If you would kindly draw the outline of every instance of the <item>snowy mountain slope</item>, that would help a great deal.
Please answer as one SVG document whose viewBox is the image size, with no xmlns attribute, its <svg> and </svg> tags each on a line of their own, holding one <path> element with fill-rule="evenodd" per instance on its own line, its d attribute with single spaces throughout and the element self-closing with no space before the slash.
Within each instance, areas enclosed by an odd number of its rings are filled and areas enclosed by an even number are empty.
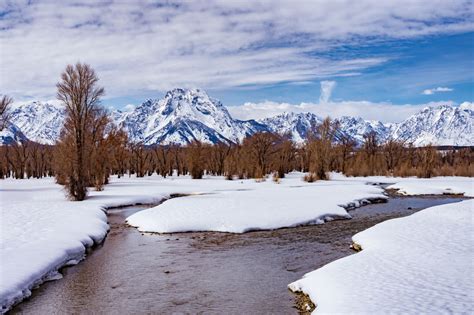
<svg viewBox="0 0 474 315">
<path fill-rule="evenodd" d="M 474 145 L 474 111 L 470 108 L 466 106 L 455 107 L 447 105 L 442 105 L 435 107 L 427 107 L 418 113 L 410 117 L 395 128 L 392 135 L 393 138 L 403 140 L 407 142 L 412 143 L 416 146 L 422 146 L 430 144 L 437 145 L 456 145 L 460 146 L 467 145 Z"/>
<path fill-rule="evenodd" d="M 17 126 L 11 123 L 10 123 L 1 131 L 0 132 L 0 144 L 11 144 L 29 140 L 27 138 Z"/>
<path fill-rule="evenodd" d="M 307 137 L 322 122 L 322 118 L 312 113 L 285 113 L 256 121 L 254 120 L 242 121 L 232 118 L 227 109 L 221 102 L 210 97 L 204 91 L 197 89 L 172 89 L 161 99 L 146 101 L 132 110 L 124 112 L 116 110 L 111 113 L 112 120 L 127 131 L 131 140 L 149 145 L 174 143 L 184 145 L 194 140 L 198 140 L 207 143 L 225 142 L 227 143 L 241 141 L 246 137 L 261 131 L 271 131 L 282 135 L 289 133 L 295 142 L 302 143 Z M 435 145 L 474 145 L 474 116 L 471 102 L 458 107 L 447 105 L 426 108 L 399 124 L 384 123 L 377 121 L 368 121 L 361 118 L 344 116 L 337 119 L 341 128 L 341 132 L 351 137 L 360 145 L 363 141 L 363 134 L 374 131 L 381 142 L 391 138 L 403 140 L 416 146 L 421 146 L 431 143 Z M 0 145 L 15 138 L 11 135 L 20 131 L 27 139 L 51 145 L 58 139 L 64 120 L 64 109 L 59 105 L 37 102 L 32 102 L 13 108 L 11 121 L 19 130 L 12 129 L 9 136 L 0 137 Z"/>
<path fill-rule="evenodd" d="M 386 141 L 392 134 L 395 124 L 385 124 L 379 121 L 371 121 L 365 120 L 359 117 L 354 117 L 344 116 L 337 119 L 339 126 L 344 133 L 354 139 L 358 144 L 362 144 L 364 141 L 364 135 L 371 132 L 375 132 L 380 142 Z"/>
<path fill-rule="evenodd" d="M 259 121 L 262 125 L 266 125 L 271 132 L 277 133 L 281 135 L 290 134 L 294 142 L 299 143 L 304 142 L 307 138 L 310 133 L 315 132 L 317 127 L 322 121 L 322 119 L 316 115 L 312 113 L 292 113 L 294 112 L 286 113 L 286 112 L 276 116 L 268 118 L 263 119 Z"/>
<path fill-rule="evenodd" d="M 45 144 L 53 144 L 59 138 L 60 132 L 64 122 L 65 112 L 64 108 L 60 105 L 40 102 L 33 102 L 14 107 L 11 114 L 11 122 L 18 127 L 29 140 Z"/>
<path fill-rule="evenodd" d="M 125 128 L 133 141 L 141 141 L 149 145 L 158 143 L 165 144 L 177 143 L 184 144 L 197 140 L 207 143 L 226 142 L 236 142 L 255 132 L 260 127 L 253 123 L 234 120 L 221 102 L 209 97 L 206 92 L 198 89 L 177 89 L 167 92 L 162 100 L 148 100 L 130 112 L 123 113 L 116 122 Z"/>
</svg>

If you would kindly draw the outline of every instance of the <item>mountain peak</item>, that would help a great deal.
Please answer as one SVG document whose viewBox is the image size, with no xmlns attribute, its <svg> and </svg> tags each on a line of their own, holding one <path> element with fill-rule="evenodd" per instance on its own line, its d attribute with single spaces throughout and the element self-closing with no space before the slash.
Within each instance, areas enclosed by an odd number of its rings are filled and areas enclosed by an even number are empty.
<svg viewBox="0 0 474 315">
<path fill-rule="evenodd" d="M 242 121 L 232 118 L 227 109 L 221 102 L 210 97 L 204 90 L 178 88 L 168 91 L 162 99 L 150 99 L 135 108 L 131 107 L 125 111 L 114 111 L 110 114 L 112 120 L 127 131 L 131 141 L 143 143 L 147 145 L 176 143 L 185 144 L 195 140 L 207 143 L 226 142 L 237 142 L 259 131 L 269 131 L 280 134 L 291 134 L 293 141 L 300 143 L 306 140 L 308 135 L 316 130 L 317 126 L 322 123 L 322 118 L 310 112 L 284 112 L 275 116 L 256 121 L 252 120 Z M 429 107 L 423 109 L 400 124 L 388 124 L 377 121 L 368 121 L 360 117 L 344 116 L 337 119 L 340 125 L 341 132 L 348 135 L 360 144 L 363 140 L 363 135 L 368 132 L 376 132 L 381 142 L 391 138 L 404 140 L 417 146 L 421 146 L 431 143 L 435 145 L 472 145 L 472 135 L 474 131 L 474 114 L 472 103 L 464 103 L 459 106 L 452 106 L 448 104 Z M 12 127 L 4 132 L 0 142 L 8 142 L 26 139 L 46 144 L 53 144 L 58 138 L 64 122 L 65 112 L 63 105 L 55 103 L 32 102 L 12 107 Z"/>
<path fill-rule="evenodd" d="M 437 145 L 472 145 L 472 136 L 474 132 L 474 111 L 444 104 L 434 107 L 428 107 L 413 115 L 397 126 L 393 133 L 393 138 L 404 140 L 412 143 L 416 146 L 422 146 L 430 144 Z"/>
<path fill-rule="evenodd" d="M 196 140 L 208 143 L 213 143 L 217 141 L 228 142 L 235 142 L 241 140 L 250 133 L 247 126 L 241 122 L 232 118 L 227 110 L 220 101 L 212 98 L 204 91 L 199 89 L 190 89 L 176 88 L 167 92 L 162 100 L 149 100 L 130 112 L 125 114 L 119 118 L 120 123 L 129 133 L 132 141 L 143 141 L 147 144 L 153 144 L 157 143 L 168 144 L 174 143 L 183 144 Z"/>
<path fill-rule="evenodd" d="M 165 94 L 164 99 L 165 100 L 185 101 L 190 105 L 196 105 L 201 103 L 208 102 L 212 103 L 217 106 L 223 106 L 220 102 L 216 100 L 211 98 L 205 91 L 197 88 L 192 89 L 178 88 L 170 90 Z"/>
<path fill-rule="evenodd" d="M 33 101 L 13 108 L 11 115 L 11 122 L 30 140 L 46 144 L 52 144 L 59 138 L 60 132 L 64 122 L 65 112 L 65 107 L 57 103 L 52 103 Z"/>
<path fill-rule="evenodd" d="M 323 120 L 315 114 L 308 112 L 294 113 L 296 112 L 285 112 L 278 115 L 271 117 L 259 120 L 259 124 L 260 123 L 267 126 L 270 131 L 283 135 L 284 134 L 292 134 L 292 140 L 297 143 L 301 143 L 305 141 L 309 134 L 316 130 L 317 125 L 319 125 Z"/>
</svg>

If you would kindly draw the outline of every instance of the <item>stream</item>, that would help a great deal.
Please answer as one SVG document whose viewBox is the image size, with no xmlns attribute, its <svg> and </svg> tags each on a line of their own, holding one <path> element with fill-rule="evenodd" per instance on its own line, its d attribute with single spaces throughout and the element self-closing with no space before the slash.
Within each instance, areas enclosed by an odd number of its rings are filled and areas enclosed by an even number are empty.
<svg viewBox="0 0 474 315">
<path fill-rule="evenodd" d="M 75 266 L 62 269 L 63 279 L 46 283 L 34 290 L 32 296 L 12 309 L 11 313 L 26 314 L 68 314 L 72 313 L 141 314 L 147 313 L 238 314 L 296 314 L 295 297 L 286 287 L 289 283 L 301 278 L 304 274 L 335 260 L 355 253 L 350 249 L 351 237 L 356 233 L 388 219 L 405 216 L 428 207 L 460 201 L 462 198 L 425 196 L 421 197 L 392 197 L 386 203 L 372 204 L 349 211 L 354 219 L 333 221 L 325 224 L 237 234 L 211 232 L 160 234 L 143 234 L 124 223 L 126 217 L 148 207 L 138 206 L 109 210 L 108 215 L 110 231 L 103 244 L 91 251 L 85 260 Z"/>
</svg>

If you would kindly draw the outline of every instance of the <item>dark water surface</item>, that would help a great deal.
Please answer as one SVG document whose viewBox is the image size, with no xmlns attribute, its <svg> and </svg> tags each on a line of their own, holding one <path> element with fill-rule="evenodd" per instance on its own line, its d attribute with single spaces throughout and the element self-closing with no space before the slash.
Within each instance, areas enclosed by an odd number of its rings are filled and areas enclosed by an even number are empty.
<svg viewBox="0 0 474 315">
<path fill-rule="evenodd" d="M 460 198 L 440 197 L 394 197 L 386 203 L 369 205 L 350 211 L 354 219 L 333 221 L 326 224 L 240 234 L 214 233 L 179 233 L 164 235 L 143 235 L 136 230 L 124 224 L 125 218 L 145 207 L 131 207 L 109 211 L 111 229 L 103 245 L 91 252 L 86 260 L 77 265 L 63 270 L 64 279 L 46 283 L 33 292 L 32 297 L 14 308 L 11 313 L 40 314 L 76 314 L 80 313 L 95 314 L 148 314 L 153 313 L 204 314 L 295 314 L 295 297 L 287 288 L 287 284 L 300 278 L 306 273 L 337 259 L 354 253 L 350 248 L 351 236 L 382 221 L 411 214 L 419 210 L 436 205 L 460 201 Z"/>
</svg>

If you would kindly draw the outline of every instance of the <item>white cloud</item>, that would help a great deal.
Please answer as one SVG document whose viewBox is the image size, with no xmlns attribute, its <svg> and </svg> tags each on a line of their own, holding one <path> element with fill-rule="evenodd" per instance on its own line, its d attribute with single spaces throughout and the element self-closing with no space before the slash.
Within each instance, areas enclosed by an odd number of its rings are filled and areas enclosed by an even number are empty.
<svg viewBox="0 0 474 315">
<path fill-rule="evenodd" d="M 132 104 L 128 104 L 124 106 L 124 111 L 130 112 L 134 110 L 136 107 L 136 105 Z"/>
<path fill-rule="evenodd" d="M 55 93 L 55 84 L 66 64 L 81 60 L 89 63 L 97 70 L 109 98 L 138 94 L 145 91 L 165 90 L 175 86 L 211 88 L 215 89 L 251 85 L 262 85 L 286 82 L 302 82 L 338 76 L 356 75 L 367 68 L 379 65 L 389 60 L 388 56 L 370 57 L 356 57 L 348 55 L 336 58 L 326 52 L 340 45 L 365 45 L 372 40 L 410 38 L 436 34 L 449 34 L 474 30 L 474 23 L 469 13 L 472 4 L 470 0 L 447 1 L 418 0 L 382 1 L 371 0 L 315 1 L 234 1 L 220 0 L 198 1 L 171 1 L 160 4 L 143 1 L 86 1 L 82 3 L 49 0 L 37 1 L 8 0 L 0 2 L 0 48 L 0 85 L 3 91 L 18 98 L 53 98 Z"/>
<path fill-rule="evenodd" d="M 438 87 L 436 88 L 430 89 L 426 89 L 421 93 L 424 95 L 432 95 L 439 92 L 448 92 L 453 91 L 453 89 L 446 87 Z"/>
<path fill-rule="evenodd" d="M 336 82 L 334 81 L 322 81 L 320 82 L 321 86 L 321 91 L 320 96 L 319 103 L 327 103 L 329 100 L 331 96 L 332 92 L 336 85 Z"/>
<path fill-rule="evenodd" d="M 453 101 L 433 102 L 415 105 L 409 104 L 404 104 L 400 105 L 389 103 L 377 103 L 366 101 L 349 101 L 318 103 L 302 103 L 298 104 L 280 103 L 269 101 L 258 103 L 246 103 L 240 106 L 229 106 L 227 110 L 236 118 L 244 120 L 251 119 L 259 119 L 273 116 L 285 112 L 311 112 L 316 114 L 321 117 L 328 117 L 335 118 L 343 116 L 348 116 L 361 117 L 368 120 L 379 120 L 385 122 L 391 122 L 393 123 L 400 122 L 427 106 L 435 106 L 443 104 L 455 105 Z"/>
<path fill-rule="evenodd" d="M 474 102 L 464 102 L 459 105 L 460 109 L 467 110 L 469 110 L 474 111 Z"/>
</svg>

